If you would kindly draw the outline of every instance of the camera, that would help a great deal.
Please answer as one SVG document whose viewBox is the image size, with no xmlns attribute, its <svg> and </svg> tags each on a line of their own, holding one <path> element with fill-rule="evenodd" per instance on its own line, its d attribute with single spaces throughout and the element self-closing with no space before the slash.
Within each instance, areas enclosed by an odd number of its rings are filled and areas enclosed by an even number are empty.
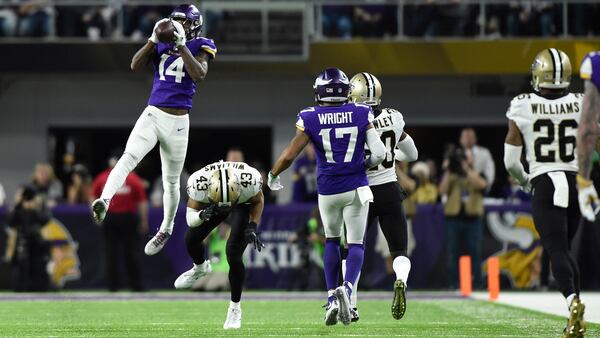
<svg viewBox="0 0 600 338">
<path fill-rule="evenodd" d="M 462 163 L 467 160 L 466 152 L 462 147 L 451 144 L 446 147 L 446 150 L 444 156 L 444 160 L 448 162 L 448 165 L 447 169 L 452 173 L 462 176 L 466 175 L 465 174 Z"/>
</svg>

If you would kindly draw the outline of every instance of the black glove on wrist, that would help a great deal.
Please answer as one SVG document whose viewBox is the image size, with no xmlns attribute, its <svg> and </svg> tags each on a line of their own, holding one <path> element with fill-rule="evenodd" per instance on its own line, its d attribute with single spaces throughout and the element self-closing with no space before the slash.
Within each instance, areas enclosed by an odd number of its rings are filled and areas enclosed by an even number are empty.
<svg viewBox="0 0 600 338">
<path fill-rule="evenodd" d="M 212 204 L 207 207 L 199 211 L 199 218 L 204 222 L 209 221 L 211 218 L 215 213 L 215 206 L 216 205 Z"/>
<path fill-rule="evenodd" d="M 249 222 L 249 223 L 244 231 L 244 235 L 246 243 L 254 245 L 254 249 L 258 250 L 260 252 L 265 246 L 261 241 L 256 232 L 257 231 L 257 227 L 258 225 L 254 222 Z"/>
</svg>

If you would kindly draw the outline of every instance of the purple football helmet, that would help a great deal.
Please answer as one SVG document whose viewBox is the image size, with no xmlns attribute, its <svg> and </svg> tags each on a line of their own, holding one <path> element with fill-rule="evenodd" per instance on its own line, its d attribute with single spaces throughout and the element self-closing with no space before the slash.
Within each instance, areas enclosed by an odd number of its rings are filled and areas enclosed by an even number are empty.
<svg viewBox="0 0 600 338">
<path fill-rule="evenodd" d="M 348 78 L 344 72 L 337 68 L 327 68 L 320 73 L 316 79 L 313 87 L 315 95 L 315 100 L 318 102 L 338 103 L 348 102 L 348 95 L 350 88 L 350 83 Z"/>
<path fill-rule="evenodd" d="M 186 29 L 187 39 L 190 39 L 198 37 L 203 25 L 203 18 L 200 12 L 196 6 L 191 4 L 183 4 L 176 7 L 172 12 L 169 17 L 173 20 L 179 21 L 184 27 Z"/>
</svg>

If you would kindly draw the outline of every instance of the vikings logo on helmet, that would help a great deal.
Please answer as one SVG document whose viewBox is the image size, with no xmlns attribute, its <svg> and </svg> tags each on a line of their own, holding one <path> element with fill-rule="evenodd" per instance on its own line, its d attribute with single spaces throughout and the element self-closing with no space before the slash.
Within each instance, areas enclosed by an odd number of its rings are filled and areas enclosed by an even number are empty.
<svg viewBox="0 0 600 338">
<path fill-rule="evenodd" d="M 532 74 L 531 84 L 534 90 L 538 92 L 541 88 L 552 89 L 560 89 L 569 88 L 572 69 L 570 60 L 567 54 L 560 50 L 553 48 L 549 48 L 538 53 L 534 59 L 531 70 Z"/>
<path fill-rule="evenodd" d="M 318 75 L 313 86 L 316 102 L 324 102 L 333 103 L 338 102 L 342 103 L 348 101 L 348 95 L 350 88 L 350 83 L 348 78 L 344 72 L 337 68 L 327 68 Z"/>
<path fill-rule="evenodd" d="M 203 18 L 200 12 L 197 7 L 191 4 L 184 4 L 176 7 L 170 15 L 169 17 L 173 20 L 175 20 L 181 23 L 186 31 L 186 38 L 190 39 L 198 37 L 203 25 Z"/>
</svg>

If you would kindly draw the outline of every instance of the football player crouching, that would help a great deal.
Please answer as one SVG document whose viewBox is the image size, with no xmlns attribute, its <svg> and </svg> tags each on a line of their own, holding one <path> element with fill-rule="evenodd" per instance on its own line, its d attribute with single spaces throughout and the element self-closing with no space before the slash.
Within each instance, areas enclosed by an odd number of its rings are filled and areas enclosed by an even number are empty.
<svg viewBox="0 0 600 338">
<path fill-rule="evenodd" d="M 204 246 L 203 242 L 216 227 L 225 220 L 234 208 L 238 208 L 248 217 L 248 221 L 232 225 L 231 233 L 227 241 L 226 248 L 227 261 L 230 267 L 229 280 L 231 287 L 231 299 L 223 329 L 240 329 L 242 314 L 240 303 L 245 273 L 242 257 L 247 245 L 251 244 L 253 248 L 259 251 L 264 247 L 257 234 L 257 228 L 263 211 L 264 201 L 262 190 L 262 178 L 258 170 L 242 162 L 218 162 L 206 166 L 192 174 L 188 180 L 187 191 L 189 197 L 186 215 L 187 223 L 189 227 L 185 235 L 185 246 L 194 263 L 192 268 L 178 277 L 174 284 L 177 289 L 191 288 L 195 281 L 211 272 L 210 261 L 206 259 Z"/>
</svg>

